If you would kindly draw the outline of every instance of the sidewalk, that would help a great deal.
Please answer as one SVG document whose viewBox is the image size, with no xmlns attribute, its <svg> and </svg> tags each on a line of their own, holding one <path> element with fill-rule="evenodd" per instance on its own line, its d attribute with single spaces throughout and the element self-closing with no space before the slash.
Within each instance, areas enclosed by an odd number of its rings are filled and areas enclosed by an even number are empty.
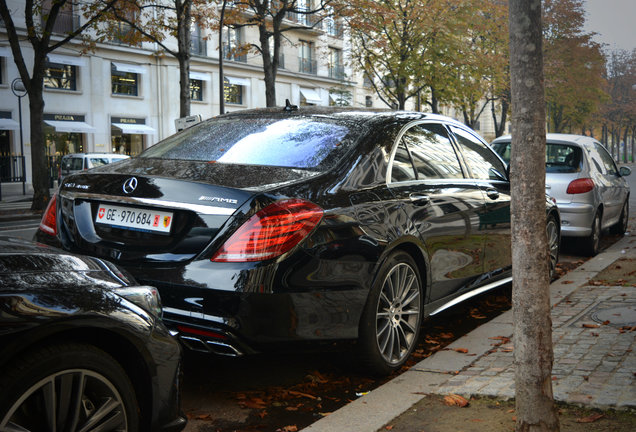
<svg viewBox="0 0 636 432">
<path fill-rule="evenodd" d="M 555 400 L 578 405 L 599 408 L 636 409 L 636 286 L 620 286 L 620 281 L 603 280 L 608 276 L 607 269 L 629 272 L 636 272 L 636 233 L 632 232 L 606 250 L 556 281 L 551 286 L 554 352 L 553 387 Z M 361 431 L 377 431 L 407 411 L 418 410 L 418 404 L 429 394 L 447 395 L 452 393 L 464 396 L 488 396 L 504 399 L 514 398 L 514 373 L 511 335 L 513 331 L 512 311 L 508 311 L 476 329 L 389 382 L 305 428 L 306 432 Z M 453 351 L 460 348 L 468 353 Z"/>
</svg>

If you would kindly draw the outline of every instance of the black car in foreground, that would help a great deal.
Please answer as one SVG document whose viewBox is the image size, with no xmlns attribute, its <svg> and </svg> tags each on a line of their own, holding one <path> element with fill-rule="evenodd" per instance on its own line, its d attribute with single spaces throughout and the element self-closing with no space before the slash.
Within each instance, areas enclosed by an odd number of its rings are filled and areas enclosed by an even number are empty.
<svg viewBox="0 0 636 432">
<path fill-rule="evenodd" d="M 235 356 L 259 350 L 270 343 L 303 340 L 358 339 L 365 365 L 377 372 L 390 372 L 403 364 L 415 346 L 422 320 L 468 298 L 511 281 L 509 183 L 504 163 L 473 130 L 449 118 L 422 113 L 295 107 L 249 110 L 215 117 L 165 139 L 131 160 L 68 177 L 47 209 L 35 238 L 71 250 L 111 259 L 128 269 L 139 281 L 159 288 L 164 305 L 164 320 L 187 347 Z M 551 233 L 550 263 L 555 267 L 558 254 L 558 211 L 548 202 L 548 229 Z"/>
<path fill-rule="evenodd" d="M 104 260 L 79 256 L 46 246 L 0 236 L 0 431 L 178 431 L 183 429 L 186 421 L 179 408 L 180 347 L 160 320 L 161 306 L 154 288 L 136 285 L 134 280 Z"/>
</svg>

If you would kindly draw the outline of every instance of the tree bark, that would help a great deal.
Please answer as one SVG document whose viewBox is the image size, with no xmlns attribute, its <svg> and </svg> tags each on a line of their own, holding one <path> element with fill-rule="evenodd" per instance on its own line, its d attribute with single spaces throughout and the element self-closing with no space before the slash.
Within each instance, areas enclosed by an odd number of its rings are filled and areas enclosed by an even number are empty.
<svg viewBox="0 0 636 432">
<path fill-rule="evenodd" d="M 178 52 L 177 59 L 179 63 L 180 91 L 180 117 L 186 117 L 190 115 L 191 96 L 189 75 L 190 71 L 191 45 L 191 10 L 192 2 L 187 0 L 182 2 L 180 1 L 175 1 L 177 20 L 178 18 L 177 33 Z"/>
<path fill-rule="evenodd" d="M 541 0 L 509 0 L 512 114 L 511 195 L 513 283 L 514 349 L 516 400 L 516 431 L 559 431 L 559 424 L 553 398 L 551 375 L 553 359 L 549 290 L 549 260 L 546 230 L 545 189 L 546 108 L 544 90 L 542 44 Z"/>
</svg>

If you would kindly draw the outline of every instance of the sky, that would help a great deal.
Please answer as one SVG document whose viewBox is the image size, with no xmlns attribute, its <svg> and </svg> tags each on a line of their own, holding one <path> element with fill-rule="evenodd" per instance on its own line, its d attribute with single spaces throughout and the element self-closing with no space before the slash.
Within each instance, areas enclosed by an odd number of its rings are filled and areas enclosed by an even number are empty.
<svg viewBox="0 0 636 432">
<path fill-rule="evenodd" d="M 585 0 L 586 18 L 585 30 L 598 33 L 595 39 L 598 42 L 607 44 L 610 50 L 620 49 L 629 50 L 636 49 L 636 0 Z"/>
</svg>

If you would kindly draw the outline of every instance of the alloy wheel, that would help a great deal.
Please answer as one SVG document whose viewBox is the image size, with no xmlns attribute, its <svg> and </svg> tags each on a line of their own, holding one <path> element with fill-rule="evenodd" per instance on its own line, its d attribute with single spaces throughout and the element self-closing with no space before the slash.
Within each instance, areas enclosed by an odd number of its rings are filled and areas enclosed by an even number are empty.
<svg viewBox="0 0 636 432">
<path fill-rule="evenodd" d="M 556 271 L 556 267 L 558 262 L 560 242 L 558 226 L 556 221 L 552 217 L 548 220 L 546 229 L 547 231 L 548 244 L 548 248 L 550 264 L 550 278 L 554 277 Z"/>
<path fill-rule="evenodd" d="M 126 411 L 122 398 L 117 390 L 109 380 L 100 374 L 86 369 L 73 369 L 62 371 L 44 378 L 29 388 L 16 400 L 0 423 L 0 432 L 35 431 L 43 430 L 96 431 L 128 431 Z"/>
<path fill-rule="evenodd" d="M 376 314 L 376 339 L 380 353 L 387 363 L 394 364 L 401 362 L 410 352 L 416 341 L 421 312 L 420 301 L 420 288 L 418 278 L 413 268 L 405 263 L 399 263 L 390 270 L 385 278 L 380 292 Z"/>
</svg>

